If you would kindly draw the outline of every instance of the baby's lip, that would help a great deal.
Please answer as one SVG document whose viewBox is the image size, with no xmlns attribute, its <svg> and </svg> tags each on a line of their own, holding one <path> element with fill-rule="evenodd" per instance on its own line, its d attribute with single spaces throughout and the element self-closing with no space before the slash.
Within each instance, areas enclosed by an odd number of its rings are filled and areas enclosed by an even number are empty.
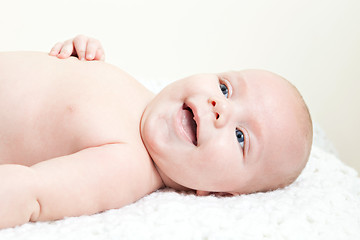
<svg viewBox="0 0 360 240">
<path fill-rule="evenodd" d="M 194 120 L 197 126 L 196 129 L 196 138 L 197 144 L 196 144 L 198 147 L 199 143 L 199 133 L 200 125 L 200 121 L 197 108 L 191 101 L 185 101 L 184 104 L 185 105 L 191 109 L 194 116 Z"/>
<path fill-rule="evenodd" d="M 176 123 L 176 128 L 179 135 L 180 136 L 187 141 L 191 143 L 195 146 L 197 146 L 197 141 L 196 130 L 194 129 L 197 129 L 196 122 L 194 119 L 194 115 L 190 107 L 183 103 L 178 112 L 175 119 Z"/>
</svg>

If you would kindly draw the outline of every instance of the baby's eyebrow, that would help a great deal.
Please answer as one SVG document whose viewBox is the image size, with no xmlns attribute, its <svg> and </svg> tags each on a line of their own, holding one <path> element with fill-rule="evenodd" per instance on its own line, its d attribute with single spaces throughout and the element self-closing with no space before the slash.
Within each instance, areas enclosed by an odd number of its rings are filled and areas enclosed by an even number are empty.
<svg viewBox="0 0 360 240">
<path fill-rule="evenodd" d="M 245 80 L 245 77 L 240 73 L 236 74 L 233 75 L 236 75 L 232 78 L 235 80 L 235 83 L 233 83 L 235 86 L 234 90 L 241 93 L 241 95 L 246 95 L 248 91 L 248 85 Z"/>
<path fill-rule="evenodd" d="M 245 159 L 250 152 L 251 150 L 252 149 L 261 147 L 259 146 L 259 142 L 262 142 L 263 136 L 263 126 L 259 120 L 256 116 L 252 114 L 249 119 L 243 127 L 247 132 L 247 136 L 245 148 Z"/>
</svg>

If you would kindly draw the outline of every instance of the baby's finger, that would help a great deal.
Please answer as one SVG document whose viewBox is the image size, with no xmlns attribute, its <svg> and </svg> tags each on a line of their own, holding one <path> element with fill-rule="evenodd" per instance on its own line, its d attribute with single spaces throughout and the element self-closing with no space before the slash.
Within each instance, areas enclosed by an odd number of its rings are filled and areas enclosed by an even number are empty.
<svg viewBox="0 0 360 240">
<path fill-rule="evenodd" d="M 89 38 L 87 43 L 86 52 L 86 59 L 89 60 L 94 60 L 96 52 L 100 45 L 100 44 L 96 39 L 90 38 Z"/>
<path fill-rule="evenodd" d="M 50 49 L 49 55 L 54 56 L 58 55 L 63 45 L 63 42 L 59 42 L 55 44 L 51 50 Z"/>
<path fill-rule="evenodd" d="M 73 48 L 74 49 L 72 38 L 71 40 L 65 41 L 59 54 L 58 53 L 58 58 L 61 58 L 62 59 L 70 57 L 73 52 Z"/>
<path fill-rule="evenodd" d="M 103 48 L 98 48 L 96 52 L 96 54 L 94 60 L 106 61 L 105 60 L 105 56 Z"/>
<path fill-rule="evenodd" d="M 82 35 L 78 35 L 78 36 L 74 38 L 74 47 L 78 57 L 78 59 L 83 60 L 85 59 L 86 48 L 87 44 L 87 37 L 86 37 Z"/>
</svg>

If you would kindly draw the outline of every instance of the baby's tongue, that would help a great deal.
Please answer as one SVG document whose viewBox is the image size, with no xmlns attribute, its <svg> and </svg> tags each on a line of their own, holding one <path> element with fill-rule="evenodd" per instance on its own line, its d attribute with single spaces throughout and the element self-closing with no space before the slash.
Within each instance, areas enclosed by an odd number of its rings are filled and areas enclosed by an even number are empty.
<svg viewBox="0 0 360 240">
<path fill-rule="evenodd" d="M 182 122 L 183 127 L 187 136 L 191 139 L 191 140 L 196 146 L 196 124 L 194 120 L 193 119 L 193 115 L 189 110 L 183 109 Z"/>
</svg>

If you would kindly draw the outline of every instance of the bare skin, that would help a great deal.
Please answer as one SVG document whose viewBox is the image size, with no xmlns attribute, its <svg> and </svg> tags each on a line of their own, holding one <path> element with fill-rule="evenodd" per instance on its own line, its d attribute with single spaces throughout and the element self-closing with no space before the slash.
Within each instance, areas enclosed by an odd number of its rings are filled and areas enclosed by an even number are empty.
<svg viewBox="0 0 360 240">
<path fill-rule="evenodd" d="M 77 216 L 85 214 L 91 214 L 113 208 L 118 208 L 133 202 L 147 194 L 161 188 L 163 184 L 142 141 L 139 132 L 140 119 L 146 105 L 153 98 L 153 94 L 124 72 L 103 62 L 87 62 L 72 58 L 62 60 L 43 53 L 0 53 L 0 123 L 0 174 L 1 178 L 0 187 L 1 202 L 0 219 L 0 228 L 9 227 L 31 221 L 60 219 L 66 216 Z M 13 209 L 18 209 L 15 214 Z"/>
<path fill-rule="evenodd" d="M 31 221 L 55 220 L 71 216 L 88 215 L 129 204 L 162 187 L 171 187 L 177 190 L 193 190 L 199 195 L 235 195 L 273 189 L 289 184 L 301 171 L 305 165 L 310 151 L 312 135 L 311 123 L 297 92 L 280 76 L 266 71 L 252 70 L 214 74 L 197 74 L 175 82 L 156 95 L 152 93 L 125 72 L 109 64 L 104 63 L 104 51 L 98 41 L 81 35 L 55 45 L 50 54 L 30 52 L 0 53 L 0 228 L 12 227 Z"/>
</svg>

